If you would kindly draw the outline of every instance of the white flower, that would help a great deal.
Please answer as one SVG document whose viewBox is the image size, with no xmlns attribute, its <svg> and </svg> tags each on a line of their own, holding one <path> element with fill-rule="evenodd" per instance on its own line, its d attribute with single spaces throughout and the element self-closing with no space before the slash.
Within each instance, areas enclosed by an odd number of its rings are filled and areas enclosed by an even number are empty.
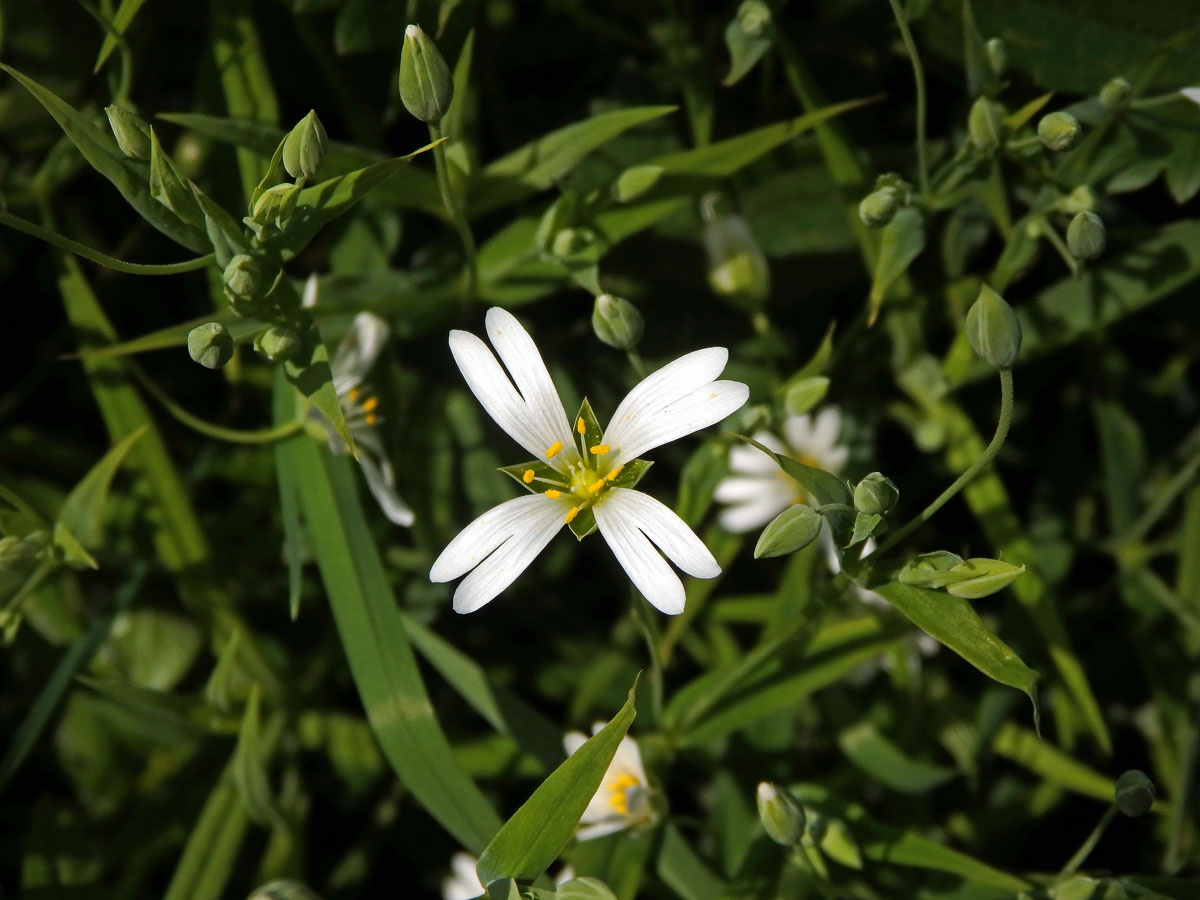
<svg viewBox="0 0 1200 900">
<path fill-rule="evenodd" d="M 739 533 L 751 531 L 766 524 L 791 505 L 806 501 L 805 493 L 796 482 L 784 473 L 773 459 L 750 445 L 740 444 L 730 448 L 730 474 L 718 484 L 713 499 L 730 505 L 719 515 L 720 524 L 728 531 Z M 752 437 L 776 453 L 789 456 L 805 464 L 836 474 L 845 464 L 849 450 L 838 443 L 842 415 L 837 407 L 829 406 L 813 417 L 808 414 L 787 417 L 783 424 L 787 447 L 773 434 L 761 431 Z"/>
<path fill-rule="evenodd" d="M 388 337 L 389 327 L 385 321 L 372 313 L 360 312 L 354 318 L 350 329 L 338 347 L 330 362 L 334 388 L 339 400 L 344 418 L 356 445 L 359 463 L 372 494 L 389 520 L 398 525 L 409 526 L 414 522 L 414 513 L 395 490 L 395 475 L 376 428 L 381 420 L 378 397 L 363 389 L 364 379 L 375 363 Z M 316 303 L 317 279 L 313 274 L 306 283 L 303 296 L 303 306 L 310 307 Z M 345 444 L 340 438 L 327 429 L 330 449 L 336 452 L 345 452 Z M 324 418 L 314 409 L 309 413 L 316 420 L 324 424 Z"/>
<path fill-rule="evenodd" d="M 589 803 L 581 818 L 577 838 L 582 841 L 596 838 L 637 825 L 648 820 L 651 814 L 650 792 L 638 745 L 632 737 L 626 735 L 621 741 L 595 795 Z M 588 739 L 584 732 L 568 732 L 564 737 L 564 747 L 568 755 L 574 754 Z M 593 724 L 593 735 L 606 726 L 602 721 Z"/>
<path fill-rule="evenodd" d="M 1188 87 L 1180 90 L 1180 93 L 1187 99 L 1199 105 L 1200 105 L 1200 87 Z"/>
<path fill-rule="evenodd" d="M 430 580 L 441 583 L 467 575 L 454 592 L 454 609 L 461 613 L 476 611 L 512 583 L 562 527 L 584 512 L 594 515 L 594 522 L 637 589 L 662 612 L 675 615 L 684 609 L 684 586 L 659 551 L 689 575 L 712 578 L 721 571 L 708 549 L 669 508 L 646 494 L 630 489 L 648 464 L 637 459 L 643 452 L 720 421 L 745 403 L 749 388 L 738 382 L 714 380 L 727 363 L 728 350 L 716 346 L 687 354 L 646 377 L 626 395 L 603 434 L 592 433 L 582 415 L 571 425 L 534 341 L 515 318 L 504 309 L 492 308 L 486 315 L 486 331 L 500 361 L 477 336 L 463 331 L 450 332 L 450 349 L 471 391 L 500 427 L 536 458 L 524 470 L 522 480 L 533 494 L 508 501 L 481 515 L 454 538 L 431 567 Z"/>
<path fill-rule="evenodd" d="M 454 853 L 451 859 L 451 874 L 442 881 L 442 895 L 445 900 L 471 900 L 486 895 L 486 889 L 479 880 L 477 873 L 478 858 L 464 851 Z M 573 868 L 568 865 L 563 867 L 553 879 L 556 887 L 574 878 Z"/>
</svg>

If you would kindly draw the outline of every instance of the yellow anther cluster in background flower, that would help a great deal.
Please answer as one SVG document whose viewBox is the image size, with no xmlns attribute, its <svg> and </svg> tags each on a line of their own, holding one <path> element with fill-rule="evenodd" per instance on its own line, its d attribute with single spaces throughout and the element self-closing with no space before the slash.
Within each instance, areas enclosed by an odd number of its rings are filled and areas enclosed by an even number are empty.
<svg viewBox="0 0 1200 900">
<path fill-rule="evenodd" d="M 628 799 L 626 791 L 630 788 L 639 787 L 641 783 L 635 776 L 626 773 L 618 776 L 609 783 L 610 796 L 609 801 L 614 811 L 621 815 L 628 815 Z"/>
</svg>

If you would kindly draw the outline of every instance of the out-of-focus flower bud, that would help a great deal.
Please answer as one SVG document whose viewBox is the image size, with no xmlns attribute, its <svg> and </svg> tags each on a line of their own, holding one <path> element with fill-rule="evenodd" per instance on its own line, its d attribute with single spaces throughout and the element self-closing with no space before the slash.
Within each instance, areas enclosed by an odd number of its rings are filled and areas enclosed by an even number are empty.
<svg viewBox="0 0 1200 900">
<path fill-rule="evenodd" d="M 1107 82 L 1100 91 L 1098 97 L 1099 101 L 1103 107 L 1111 112 L 1116 112 L 1122 110 L 1128 105 L 1132 91 L 1130 83 L 1125 78 L 1117 77 Z"/>
<path fill-rule="evenodd" d="M 551 253 L 560 258 L 567 258 L 583 252 L 592 247 L 596 242 L 596 234 L 592 229 L 582 226 L 562 228 L 555 233 L 551 241 Z"/>
<path fill-rule="evenodd" d="M 821 514 L 807 504 L 796 504 L 783 511 L 762 531 L 754 550 L 754 557 L 758 559 L 786 555 L 804 548 L 814 541 L 820 533 L 823 521 Z"/>
<path fill-rule="evenodd" d="M 193 361 L 209 369 L 219 369 L 226 365 L 232 357 L 235 343 L 224 326 L 217 322 L 211 322 L 196 327 L 189 332 L 187 340 L 188 351 Z"/>
<path fill-rule="evenodd" d="M 1066 237 L 1068 249 L 1077 259 L 1086 260 L 1094 259 L 1102 254 L 1106 246 L 1106 231 L 1102 220 L 1095 212 L 1085 211 L 1077 214 L 1069 224 Z"/>
<path fill-rule="evenodd" d="M 953 567 L 946 573 L 951 580 L 945 585 L 948 593 L 964 599 L 981 599 L 999 591 L 1010 584 L 1025 571 L 1025 565 L 1017 566 L 1000 560 L 985 558 L 972 558 L 963 561 Z"/>
<path fill-rule="evenodd" d="M 197 200 L 189 185 L 178 172 L 169 157 L 162 148 L 152 128 L 150 128 L 150 140 L 151 144 L 149 186 L 151 195 L 174 213 L 183 221 L 200 227 L 204 227 L 205 219 Z"/>
<path fill-rule="evenodd" d="M 1007 57 L 1005 43 L 999 38 L 994 37 L 987 40 L 985 44 L 985 51 L 990 69 L 997 78 L 1001 77 L 1006 69 Z"/>
<path fill-rule="evenodd" d="M 309 180 L 315 177 L 326 156 L 327 137 L 326 130 L 313 109 L 295 125 L 284 141 L 282 160 L 285 169 L 291 177 Z"/>
<path fill-rule="evenodd" d="M 806 827 L 806 816 L 803 808 L 791 793 L 768 782 L 761 782 L 757 789 L 757 805 L 760 818 L 766 832 L 771 839 L 782 846 L 793 847 L 803 835 Z"/>
<path fill-rule="evenodd" d="M 1022 336 L 1020 324 L 1013 309 L 1000 294 L 985 284 L 981 287 L 979 296 L 968 312 L 966 319 L 966 333 L 969 344 L 978 356 L 1000 369 L 1010 368 L 1018 355 Z"/>
<path fill-rule="evenodd" d="M 898 498 L 898 489 L 890 479 L 878 472 L 873 472 L 862 479 L 854 489 L 853 496 L 855 509 L 866 515 L 883 515 L 894 506 Z"/>
<path fill-rule="evenodd" d="M 711 194 L 701 200 L 701 210 L 704 220 L 703 241 L 707 255 L 709 285 L 715 293 L 730 300 L 742 309 L 755 310 L 760 309 L 770 292 L 770 272 L 767 260 L 744 218 L 735 214 L 721 214 L 717 209 L 718 198 Z"/>
<path fill-rule="evenodd" d="M 860 218 L 865 225 L 871 228 L 881 228 L 890 222 L 901 205 L 900 200 L 895 191 L 889 188 L 883 188 L 872 192 L 861 200 L 858 209 Z"/>
<path fill-rule="evenodd" d="M 644 329 L 644 320 L 637 308 L 631 303 L 621 298 L 605 293 L 595 298 L 592 316 L 592 325 L 596 335 L 602 342 L 617 349 L 626 350 L 634 348 L 642 337 Z"/>
<path fill-rule="evenodd" d="M 897 580 L 904 584 L 933 588 L 942 587 L 954 580 L 954 576 L 950 575 L 949 571 L 964 561 L 961 556 L 948 551 L 934 551 L 918 555 L 907 563 L 898 573 Z"/>
<path fill-rule="evenodd" d="M 140 117 L 115 103 L 105 108 L 111 129 L 121 150 L 126 156 L 141 160 L 149 160 L 151 153 L 150 126 Z"/>
<path fill-rule="evenodd" d="M 263 299 L 271 285 L 272 276 L 266 269 L 260 258 L 245 254 L 238 254 L 231 259 L 224 271 L 223 278 L 225 293 L 231 308 L 236 314 L 244 316 L 257 314 L 261 309 Z"/>
<path fill-rule="evenodd" d="M 1093 211 L 1096 201 L 1094 192 L 1087 185 L 1080 185 L 1068 195 L 1060 200 L 1059 205 L 1063 211 L 1072 215 L 1087 211 Z"/>
<path fill-rule="evenodd" d="M 772 21 L 772 15 L 769 6 L 760 0 L 746 0 L 738 8 L 736 19 L 739 26 L 748 37 L 756 38 L 761 37 Z"/>
<path fill-rule="evenodd" d="M 409 113 L 420 120 L 428 123 L 437 122 L 446 114 L 452 101 L 454 88 L 452 75 L 441 53 L 418 25 L 411 24 L 406 27 L 401 57 L 399 76 L 399 88 L 402 101 Z"/>
<path fill-rule="evenodd" d="M 291 357 L 300 347 L 300 338 L 293 330 L 280 326 L 272 326 L 259 334 L 254 340 L 254 349 L 263 354 L 273 361 L 280 361 Z"/>
<path fill-rule="evenodd" d="M 1003 134 L 1003 126 L 1004 110 L 999 104 L 985 97 L 980 97 L 973 103 L 968 116 L 968 135 L 972 145 L 981 151 L 991 153 L 999 147 Z"/>
<path fill-rule="evenodd" d="M 1114 801 L 1118 809 L 1126 816 L 1135 817 L 1143 815 L 1150 810 L 1156 797 L 1156 789 L 1149 777 L 1139 770 L 1128 770 L 1119 777 L 1115 786 Z"/>
<path fill-rule="evenodd" d="M 1073 148 L 1078 141 L 1081 131 L 1080 124 L 1074 116 L 1064 111 L 1057 111 L 1044 116 L 1038 123 L 1037 132 L 1039 140 L 1048 149 L 1054 151 L 1064 151 Z"/>
<path fill-rule="evenodd" d="M 320 900 L 319 896 L 302 882 L 286 879 L 275 879 L 260 886 L 253 891 L 247 900 Z"/>
</svg>

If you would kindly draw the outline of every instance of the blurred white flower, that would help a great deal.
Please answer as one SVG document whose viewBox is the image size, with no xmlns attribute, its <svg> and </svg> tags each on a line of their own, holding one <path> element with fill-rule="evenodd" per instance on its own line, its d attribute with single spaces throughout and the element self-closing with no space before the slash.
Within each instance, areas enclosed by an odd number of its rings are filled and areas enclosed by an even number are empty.
<svg viewBox="0 0 1200 900">
<path fill-rule="evenodd" d="M 372 494 L 389 520 L 398 525 L 409 526 L 414 522 L 414 513 L 395 490 L 395 475 L 376 427 L 382 420 L 378 411 L 379 398 L 362 387 L 366 376 L 374 365 L 389 335 L 389 327 L 385 321 L 372 313 L 360 312 L 354 318 L 350 329 L 336 350 L 330 362 L 334 386 L 345 420 L 357 447 L 359 464 Z M 325 427 L 331 451 L 346 452 L 345 443 L 328 428 L 326 420 L 314 409 L 310 409 L 310 416 Z M 308 307 L 315 305 L 318 286 L 316 275 L 310 275 L 303 292 L 303 306 Z"/>
<path fill-rule="evenodd" d="M 486 894 L 486 889 L 479 880 L 477 873 L 478 858 L 464 851 L 454 853 L 451 859 L 451 874 L 442 880 L 442 892 L 443 900 L 472 900 Z M 556 886 L 561 885 L 575 877 L 571 865 L 565 865 L 553 879 Z"/>
<path fill-rule="evenodd" d="M 765 525 L 791 505 L 807 501 L 804 490 L 780 469 L 773 459 L 752 446 L 740 444 L 730 448 L 730 474 L 717 485 L 713 499 L 729 505 L 719 515 L 719 522 L 726 530 L 736 533 L 748 532 Z M 777 453 L 789 456 L 804 464 L 837 474 L 847 461 L 848 449 L 838 443 L 841 426 L 840 409 L 829 405 L 814 417 L 809 414 L 787 417 L 782 425 L 787 445 L 773 434 L 764 431 L 753 435 L 755 440 Z"/>
<path fill-rule="evenodd" d="M 511 584 L 563 526 L 571 523 L 581 511 L 591 510 L 598 528 L 632 582 L 654 606 L 671 615 L 684 610 L 684 586 L 659 551 L 689 575 L 712 578 L 721 571 L 708 549 L 673 511 L 650 496 L 620 485 L 621 472 L 643 452 L 720 421 L 745 403 L 749 388 L 738 382 L 714 380 L 727 363 L 728 351 L 718 346 L 689 353 L 646 377 L 625 396 L 596 445 L 586 446 L 584 419 L 578 419 L 573 429 L 534 341 L 510 312 L 494 307 L 486 314 L 486 331 L 500 361 L 476 335 L 457 330 L 450 332 L 450 349 L 471 391 L 499 426 L 537 459 L 540 476 L 530 467 L 522 480 L 533 494 L 507 501 L 480 516 L 453 539 L 431 567 L 430 580 L 441 583 L 467 575 L 454 592 L 454 609 L 461 614 L 477 610 Z"/>
<path fill-rule="evenodd" d="M 595 795 L 582 815 L 576 837 L 580 840 L 588 840 L 635 826 L 648 820 L 651 814 L 650 791 L 639 749 L 635 740 L 627 735 L 621 741 Z M 588 739 L 584 732 L 568 732 L 564 737 L 564 747 L 568 755 L 574 754 Z M 607 723 L 599 722 L 593 724 L 593 735 L 599 732 Z"/>
<path fill-rule="evenodd" d="M 1188 87 L 1180 90 L 1180 93 L 1187 99 L 1199 105 L 1200 105 L 1200 87 Z"/>
</svg>

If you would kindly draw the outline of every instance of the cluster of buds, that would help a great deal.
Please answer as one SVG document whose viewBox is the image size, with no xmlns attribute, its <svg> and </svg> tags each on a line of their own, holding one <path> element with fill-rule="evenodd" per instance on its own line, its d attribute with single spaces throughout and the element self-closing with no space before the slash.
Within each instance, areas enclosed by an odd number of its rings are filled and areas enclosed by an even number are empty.
<svg viewBox="0 0 1200 900">
<path fill-rule="evenodd" d="M 883 534 L 887 529 L 886 515 L 895 505 L 899 496 L 898 488 L 890 479 L 878 472 L 873 472 L 864 477 L 853 489 L 853 502 L 856 514 L 849 547 L 871 538 Z"/>
</svg>

